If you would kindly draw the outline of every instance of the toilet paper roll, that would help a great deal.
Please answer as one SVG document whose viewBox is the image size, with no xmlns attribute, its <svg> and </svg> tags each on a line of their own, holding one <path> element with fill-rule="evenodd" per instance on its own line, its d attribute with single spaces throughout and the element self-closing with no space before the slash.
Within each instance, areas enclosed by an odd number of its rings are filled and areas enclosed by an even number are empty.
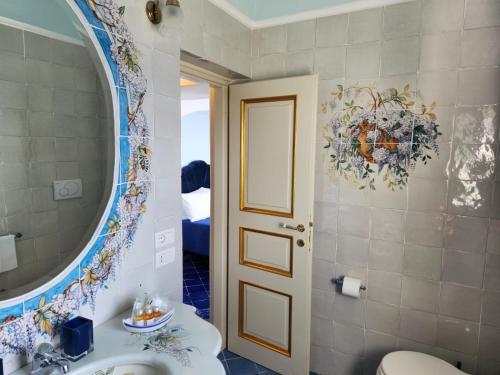
<svg viewBox="0 0 500 375">
<path fill-rule="evenodd" d="M 360 298 L 360 293 L 361 281 L 360 279 L 348 277 L 344 277 L 343 279 L 342 290 L 342 294 L 348 296 L 356 298 Z"/>
<path fill-rule="evenodd" d="M 0 273 L 8 271 L 13 269 L 17 267 L 17 260 L 15 240 L 15 236 L 13 235 L 0 236 Z"/>
</svg>

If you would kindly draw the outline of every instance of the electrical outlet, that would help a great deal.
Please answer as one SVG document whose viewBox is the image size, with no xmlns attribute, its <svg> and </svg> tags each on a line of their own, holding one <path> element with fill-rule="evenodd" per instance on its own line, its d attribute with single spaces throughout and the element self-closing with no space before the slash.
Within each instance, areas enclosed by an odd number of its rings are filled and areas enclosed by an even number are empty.
<svg viewBox="0 0 500 375">
<path fill-rule="evenodd" d="M 172 247 L 167 249 L 160 252 L 156 253 L 156 268 L 160 268 L 175 261 L 175 249 L 176 248 Z"/>
<path fill-rule="evenodd" d="M 156 249 L 159 249 L 166 246 L 171 244 L 174 243 L 175 239 L 175 230 L 174 228 L 170 228 L 168 229 L 160 232 L 156 232 L 155 237 L 155 245 Z"/>
</svg>

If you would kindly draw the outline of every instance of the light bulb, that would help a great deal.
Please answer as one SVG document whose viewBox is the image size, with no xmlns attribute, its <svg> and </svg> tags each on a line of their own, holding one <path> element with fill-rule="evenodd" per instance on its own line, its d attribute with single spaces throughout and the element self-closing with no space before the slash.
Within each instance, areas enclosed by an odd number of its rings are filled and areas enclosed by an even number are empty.
<svg viewBox="0 0 500 375">
<path fill-rule="evenodd" d="M 178 0 L 167 0 L 166 5 L 164 9 L 164 18 L 162 24 L 162 26 L 172 30 L 182 31 L 183 21 L 183 12 L 181 8 Z"/>
</svg>

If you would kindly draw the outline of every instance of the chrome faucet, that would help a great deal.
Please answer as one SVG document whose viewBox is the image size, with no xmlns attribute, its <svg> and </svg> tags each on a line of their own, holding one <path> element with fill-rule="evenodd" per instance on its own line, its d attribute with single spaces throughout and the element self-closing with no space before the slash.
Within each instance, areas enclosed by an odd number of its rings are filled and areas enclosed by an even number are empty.
<svg viewBox="0 0 500 375">
<path fill-rule="evenodd" d="M 50 375 L 54 374 L 54 370 L 61 374 L 67 374 L 70 369 L 70 365 L 69 360 L 65 359 L 60 354 L 56 352 L 51 344 L 47 343 L 41 343 L 37 348 L 37 350 L 33 358 L 32 365 L 31 375 Z"/>
</svg>

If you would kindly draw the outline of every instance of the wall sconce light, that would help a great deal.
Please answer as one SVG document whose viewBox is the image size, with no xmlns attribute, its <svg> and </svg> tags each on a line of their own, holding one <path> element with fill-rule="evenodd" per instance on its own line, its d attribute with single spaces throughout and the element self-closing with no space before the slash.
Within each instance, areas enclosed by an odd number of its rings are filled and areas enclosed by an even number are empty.
<svg viewBox="0 0 500 375">
<path fill-rule="evenodd" d="M 159 0 L 151 0 L 146 3 L 146 13 L 149 20 L 154 24 L 160 24 L 162 21 L 162 11 L 161 6 Z M 165 5 L 166 20 L 175 20 L 179 23 L 182 19 L 182 9 L 181 11 L 179 0 L 166 0 Z"/>
</svg>

